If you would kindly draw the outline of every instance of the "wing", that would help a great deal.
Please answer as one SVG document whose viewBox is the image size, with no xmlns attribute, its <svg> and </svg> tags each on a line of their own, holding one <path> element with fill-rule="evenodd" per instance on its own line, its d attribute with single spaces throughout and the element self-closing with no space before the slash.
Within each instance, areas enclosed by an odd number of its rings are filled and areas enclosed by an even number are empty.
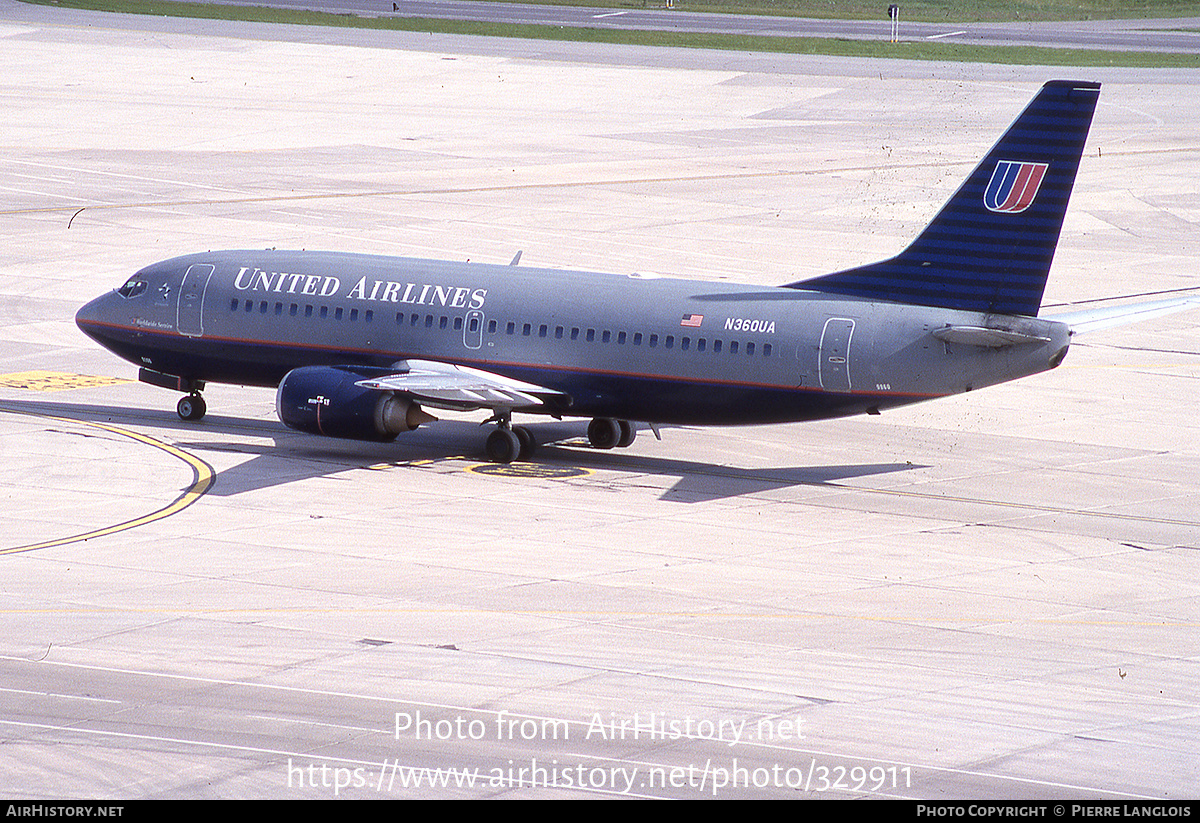
<svg viewBox="0 0 1200 823">
<path fill-rule="evenodd" d="M 1121 325 L 1138 322 L 1200 306 L 1200 294 L 1191 294 L 1185 296 L 1155 301 L 1091 309 L 1046 317 L 1044 319 L 1066 323 L 1071 329 L 1072 334 L 1080 334 Z"/>
<path fill-rule="evenodd" d="M 547 405 L 548 400 L 569 401 L 569 397 L 562 392 L 469 367 L 424 360 L 409 360 L 398 363 L 396 373 L 358 381 L 356 385 L 370 389 L 405 393 L 429 407 L 456 410 L 533 408 Z"/>
</svg>

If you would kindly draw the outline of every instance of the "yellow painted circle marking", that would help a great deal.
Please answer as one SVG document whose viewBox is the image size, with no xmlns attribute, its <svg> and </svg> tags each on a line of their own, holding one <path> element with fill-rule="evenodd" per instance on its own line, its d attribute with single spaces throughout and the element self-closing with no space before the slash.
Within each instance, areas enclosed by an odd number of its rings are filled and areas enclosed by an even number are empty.
<svg viewBox="0 0 1200 823">
<path fill-rule="evenodd" d="M 189 465 L 194 473 L 193 481 L 183 493 L 167 506 L 137 518 L 84 533 L 22 546 L 0 549 L 0 554 L 13 554 L 79 542 L 128 530 L 160 520 L 175 514 L 190 506 L 209 490 L 215 478 L 215 472 L 209 464 L 178 448 L 148 436 L 107 424 L 41 414 L 22 410 L 0 407 L 0 411 L 38 417 L 59 422 L 94 427 L 154 447 Z"/>
<path fill-rule="evenodd" d="M 489 475 L 524 478 L 540 478 L 559 479 L 592 475 L 593 471 L 577 467 L 539 464 L 535 463 L 517 463 L 503 464 L 487 463 L 468 467 L 467 471 Z"/>
</svg>

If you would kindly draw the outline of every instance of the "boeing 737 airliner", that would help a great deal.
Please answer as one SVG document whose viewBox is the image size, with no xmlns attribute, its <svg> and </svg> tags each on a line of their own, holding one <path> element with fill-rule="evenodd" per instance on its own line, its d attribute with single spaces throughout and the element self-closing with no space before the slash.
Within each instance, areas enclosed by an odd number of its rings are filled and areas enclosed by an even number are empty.
<svg viewBox="0 0 1200 823">
<path fill-rule="evenodd" d="M 179 417 L 195 421 L 205 413 L 201 392 L 207 382 L 277 387 L 277 414 L 289 427 L 327 436 L 386 441 L 435 419 L 425 408 L 491 411 L 486 453 L 497 463 L 529 458 L 535 443 L 528 427 L 512 424 L 513 412 L 589 418 L 588 439 L 598 448 L 630 445 L 637 423 L 719 424 L 798 421 L 865 413 L 970 390 L 1051 369 L 1064 360 L 1073 330 L 1069 324 L 1036 316 L 1099 93 L 1097 83 L 1054 81 L 1045 86 L 910 247 L 890 260 L 775 288 L 529 268 L 400 258 L 296 251 L 227 251 L 188 255 L 149 266 L 78 312 L 77 325 L 100 344 L 139 366 L 141 381 L 187 393 L 178 403 Z"/>
</svg>

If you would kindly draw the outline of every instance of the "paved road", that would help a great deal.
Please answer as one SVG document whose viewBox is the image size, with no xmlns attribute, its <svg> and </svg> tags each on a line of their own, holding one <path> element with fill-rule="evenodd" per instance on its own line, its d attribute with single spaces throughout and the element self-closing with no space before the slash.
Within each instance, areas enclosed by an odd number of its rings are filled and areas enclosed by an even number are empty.
<svg viewBox="0 0 1200 823">
<path fill-rule="evenodd" d="M 659 8 L 642 10 L 568 7 L 480 2 L 472 0 L 326 0 L 324 0 L 275 0 L 253 4 L 282 8 L 318 10 L 333 13 L 484 21 L 489 23 L 585 27 L 630 30 L 664 30 L 742 35 L 887 40 L 890 36 L 890 22 L 881 15 L 879 20 L 853 21 L 764 16 L 696 13 Z M 1156 51 L 1200 53 L 1200 18 L 1176 19 L 1035 23 L 922 23 L 901 21 L 900 36 L 905 41 L 942 40 L 983 45 Z M 253 0 L 216 0 L 244 6 Z"/>
</svg>

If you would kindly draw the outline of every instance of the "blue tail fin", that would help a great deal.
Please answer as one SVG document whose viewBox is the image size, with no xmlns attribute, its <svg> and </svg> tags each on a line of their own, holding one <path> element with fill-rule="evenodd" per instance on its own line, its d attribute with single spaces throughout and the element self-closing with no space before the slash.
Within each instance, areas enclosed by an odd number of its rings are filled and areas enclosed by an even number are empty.
<svg viewBox="0 0 1200 823">
<path fill-rule="evenodd" d="M 906 250 L 890 260 L 795 283 L 788 287 L 911 304 L 1036 317 L 1099 93 L 1099 83 L 1054 81 L 1047 83 L 927 227 Z"/>
</svg>

